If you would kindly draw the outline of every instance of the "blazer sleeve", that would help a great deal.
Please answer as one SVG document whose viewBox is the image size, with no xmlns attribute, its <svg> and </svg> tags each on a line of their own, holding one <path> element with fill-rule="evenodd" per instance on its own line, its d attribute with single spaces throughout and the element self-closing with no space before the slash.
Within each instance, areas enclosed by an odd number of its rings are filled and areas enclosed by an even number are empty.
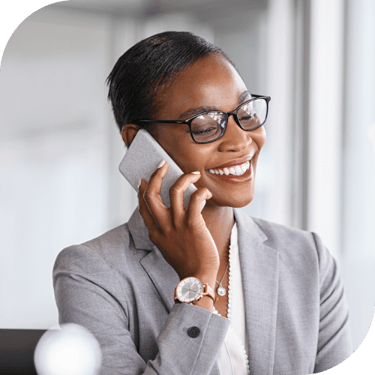
<svg viewBox="0 0 375 375">
<path fill-rule="evenodd" d="M 320 238 L 317 234 L 313 233 L 314 238 L 318 254 L 319 262 L 320 300 L 320 310 L 319 333 L 317 353 L 314 373 L 318 373 L 329 369 L 341 363 L 352 354 L 352 350 L 349 327 L 349 312 L 344 293 L 344 289 L 338 271 L 337 265 L 334 258 L 324 246 Z"/>
<path fill-rule="evenodd" d="M 119 288 L 118 281 L 110 267 L 97 252 L 84 245 L 77 245 L 64 249 L 58 256 L 55 263 L 53 274 L 54 291 L 59 314 L 59 324 L 70 323 L 76 323 L 88 329 L 98 339 L 102 352 L 102 365 L 100 374 L 112 375 L 158 374 L 167 375 L 184 374 L 201 375 L 210 374 L 230 324 L 229 320 L 208 311 L 200 307 L 186 304 L 176 304 L 171 311 L 157 339 L 158 353 L 154 359 L 145 362 L 139 354 L 128 329 L 128 322 L 126 309 L 116 298 L 115 290 Z M 198 327 L 201 331 L 197 338 L 188 337 L 187 331 L 192 326 Z"/>
</svg>

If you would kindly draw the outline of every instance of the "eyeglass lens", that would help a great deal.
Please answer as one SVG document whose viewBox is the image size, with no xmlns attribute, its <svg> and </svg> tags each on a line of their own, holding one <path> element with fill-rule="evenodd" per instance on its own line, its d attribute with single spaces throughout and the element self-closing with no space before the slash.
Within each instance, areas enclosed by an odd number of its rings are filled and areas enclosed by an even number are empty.
<svg viewBox="0 0 375 375">
<path fill-rule="evenodd" d="M 226 113 L 218 111 L 211 111 L 195 118 L 191 123 L 191 130 L 194 140 L 199 143 L 203 143 L 210 142 L 219 138 L 224 131 L 228 120 L 228 117 Z M 267 113 L 267 100 L 260 98 L 259 99 L 255 99 L 245 103 L 237 110 L 237 117 L 241 127 L 245 130 L 251 130 L 260 126 L 265 122 Z"/>
</svg>

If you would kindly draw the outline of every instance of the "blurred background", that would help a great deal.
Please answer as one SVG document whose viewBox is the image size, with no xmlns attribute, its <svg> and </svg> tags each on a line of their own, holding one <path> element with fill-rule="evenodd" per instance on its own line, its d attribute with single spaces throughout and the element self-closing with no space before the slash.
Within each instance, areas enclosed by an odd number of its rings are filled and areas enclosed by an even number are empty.
<svg viewBox="0 0 375 375">
<path fill-rule="evenodd" d="M 52 268 L 57 254 L 65 247 L 89 240 L 127 221 L 136 206 L 136 194 L 117 169 L 125 150 L 108 102 L 105 80 L 119 56 L 142 38 L 167 30 L 185 30 L 194 32 L 222 48 L 234 62 L 251 92 L 271 96 L 269 119 L 266 124 L 267 141 L 258 161 L 255 200 L 243 210 L 253 216 L 318 233 L 338 262 L 349 304 L 353 347 L 359 347 L 369 329 L 374 311 L 375 251 L 375 2 L 370 0 L 107 0 L 73 0 L 53 4 L 34 13 L 19 26 L 9 41 L 2 59 L 0 81 L 0 328 L 49 328 L 59 321 L 52 286 Z"/>
</svg>

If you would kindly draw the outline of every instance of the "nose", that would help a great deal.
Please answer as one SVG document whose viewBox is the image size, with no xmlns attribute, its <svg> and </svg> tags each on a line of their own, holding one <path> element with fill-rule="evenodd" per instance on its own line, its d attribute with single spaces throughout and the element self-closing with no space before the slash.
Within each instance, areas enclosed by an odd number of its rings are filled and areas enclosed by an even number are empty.
<svg viewBox="0 0 375 375">
<path fill-rule="evenodd" d="M 231 114 L 228 119 L 228 123 L 224 134 L 219 141 L 220 143 L 219 147 L 219 151 L 227 151 L 240 152 L 247 149 L 253 141 L 251 134 L 251 131 L 246 131 L 242 130 L 235 120 Z"/>
</svg>

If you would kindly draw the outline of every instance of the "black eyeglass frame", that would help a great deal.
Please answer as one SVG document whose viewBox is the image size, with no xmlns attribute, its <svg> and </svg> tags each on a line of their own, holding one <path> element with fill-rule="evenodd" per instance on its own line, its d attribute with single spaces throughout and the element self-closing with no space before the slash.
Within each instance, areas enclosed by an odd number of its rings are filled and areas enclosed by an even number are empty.
<svg viewBox="0 0 375 375">
<path fill-rule="evenodd" d="M 202 144 L 211 143 L 220 139 L 224 134 L 226 130 L 230 116 L 233 115 L 235 121 L 240 128 L 245 131 L 252 131 L 257 129 L 262 126 L 266 121 L 268 116 L 268 112 L 269 106 L 268 104 L 272 97 L 254 94 L 251 94 L 252 98 L 246 101 L 240 105 L 232 112 L 228 112 L 217 110 L 208 111 L 200 113 L 191 117 L 186 120 L 138 120 L 129 122 L 137 125 L 144 124 L 160 123 L 173 124 L 183 124 L 188 125 L 191 137 L 195 143 Z M 194 139 L 191 128 L 191 124 L 194 119 L 202 115 L 213 112 L 217 112 L 225 114 L 227 116 L 227 120 L 225 126 L 222 131 L 219 137 L 213 140 L 205 142 L 199 142 Z M 237 112 L 245 105 L 252 101 L 257 99 L 262 99 L 266 100 L 267 106 L 265 120 L 259 125 L 251 129 L 244 129 L 241 125 L 239 120 L 237 116 Z"/>
</svg>

